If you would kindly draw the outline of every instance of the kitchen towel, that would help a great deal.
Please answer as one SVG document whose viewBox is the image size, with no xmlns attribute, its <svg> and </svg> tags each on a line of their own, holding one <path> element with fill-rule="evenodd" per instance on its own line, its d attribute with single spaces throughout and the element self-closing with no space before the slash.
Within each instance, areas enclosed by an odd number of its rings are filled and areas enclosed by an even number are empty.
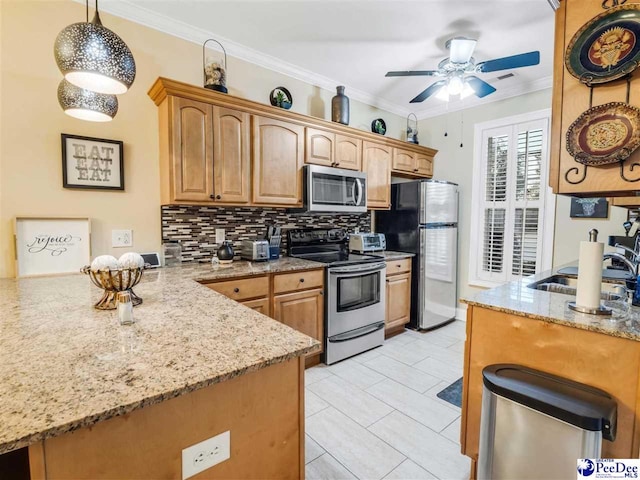
<svg viewBox="0 0 640 480">
<path fill-rule="evenodd" d="M 596 309 L 600 307 L 601 288 L 602 276 L 602 267 L 604 248 L 604 244 L 600 242 L 586 241 L 582 241 L 580 244 L 579 263 L 576 305 L 583 308 Z"/>
</svg>

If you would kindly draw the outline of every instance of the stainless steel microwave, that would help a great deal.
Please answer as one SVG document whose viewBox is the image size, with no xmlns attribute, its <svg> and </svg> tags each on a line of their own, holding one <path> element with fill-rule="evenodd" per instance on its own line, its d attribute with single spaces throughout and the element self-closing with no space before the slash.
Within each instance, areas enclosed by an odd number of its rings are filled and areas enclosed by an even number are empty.
<svg viewBox="0 0 640 480">
<path fill-rule="evenodd" d="M 304 186 L 303 200 L 304 204 L 303 211 L 315 213 L 367 213 L 367 174 L 363 172 L 312 165 L 305 165 L 303 170 Z"/>
</svg>

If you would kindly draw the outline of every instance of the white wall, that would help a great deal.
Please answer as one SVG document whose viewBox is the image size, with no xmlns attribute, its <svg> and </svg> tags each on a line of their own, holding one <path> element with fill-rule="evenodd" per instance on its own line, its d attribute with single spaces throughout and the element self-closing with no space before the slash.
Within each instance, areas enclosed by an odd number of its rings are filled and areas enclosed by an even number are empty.
<svg viewBox="0 0 640 480">
<path fill-rule="evenodd" d="M 459 184 L 461 193 L 460 201 L 458 281 L 459 297 L 470 297 L 482 289 L 468 284 L 470 240 L 477 238 L 477 232 L 471 232 L 471 222 L 472 208 L 471 201 L 473 168 L 474 124 L 548 108 L 551 106 L 551 88 L 536 92 L 420 121 L 419 126 L 420 143 L 440 150 L 435 159 L 434 178 L 451 181 Z M 570 197 L 557 196 L 556 208 L 553 265 L 560 265 L 577 259 L 578 242 L 587 238 L 587 232 L 592 228 L 597 228 L 600 232 L 600 239 L 606 242 L 606 237 L 613 234 L 624 235 L 622 224 L 626 219 L 626 210 L 615 206 L 610 209 L 609 220 L 595 220 L 569 219 Z"/>
</svg>

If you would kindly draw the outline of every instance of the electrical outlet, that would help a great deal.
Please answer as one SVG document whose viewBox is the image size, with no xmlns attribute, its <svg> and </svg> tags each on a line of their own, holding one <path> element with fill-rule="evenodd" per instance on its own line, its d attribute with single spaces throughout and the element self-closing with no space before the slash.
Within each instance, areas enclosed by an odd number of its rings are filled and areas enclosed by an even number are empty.
<svg viewBox="0 0 640 480">
<path fill-rule="evenodd" d="M 225 229 L 216 229 L 216 244 L 221 245 L 225 240 Z"/>
<path fill-rule="evenodd" d="M 112 230 L 112 247 L 116 248 L 119 247 L 132 247 L 133 243 L 132 230 Z"/>
<path fill-rule="evenodd" d="M 182 450 L 182 480 L 189 478 L 230 458 L 230 431 L 226 431 L 218 435 L 186 448 Z"/>
</svg>

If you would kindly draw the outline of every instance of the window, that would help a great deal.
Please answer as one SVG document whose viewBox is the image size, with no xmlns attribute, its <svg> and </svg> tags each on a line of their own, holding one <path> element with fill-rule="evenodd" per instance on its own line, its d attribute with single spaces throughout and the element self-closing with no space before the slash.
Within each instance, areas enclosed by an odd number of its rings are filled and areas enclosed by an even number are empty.
<svg viewBox="0 0 640 480">
<path fill-rule="evenodd" d="M 472 212 L 472 223 L 469 279 L 471 284 L 483 286 L 493 286 L 518 278 L 531 275 L 550 268 L 553 228 L 554 197 L 547 186 L 548 164 L 548 139 L 550 111 L 546 110 L 529 114 L 476 125 L 475 130 L 474 177 Z M 545 210 L 552 212 L 548 219 Z"/>
</svg>

